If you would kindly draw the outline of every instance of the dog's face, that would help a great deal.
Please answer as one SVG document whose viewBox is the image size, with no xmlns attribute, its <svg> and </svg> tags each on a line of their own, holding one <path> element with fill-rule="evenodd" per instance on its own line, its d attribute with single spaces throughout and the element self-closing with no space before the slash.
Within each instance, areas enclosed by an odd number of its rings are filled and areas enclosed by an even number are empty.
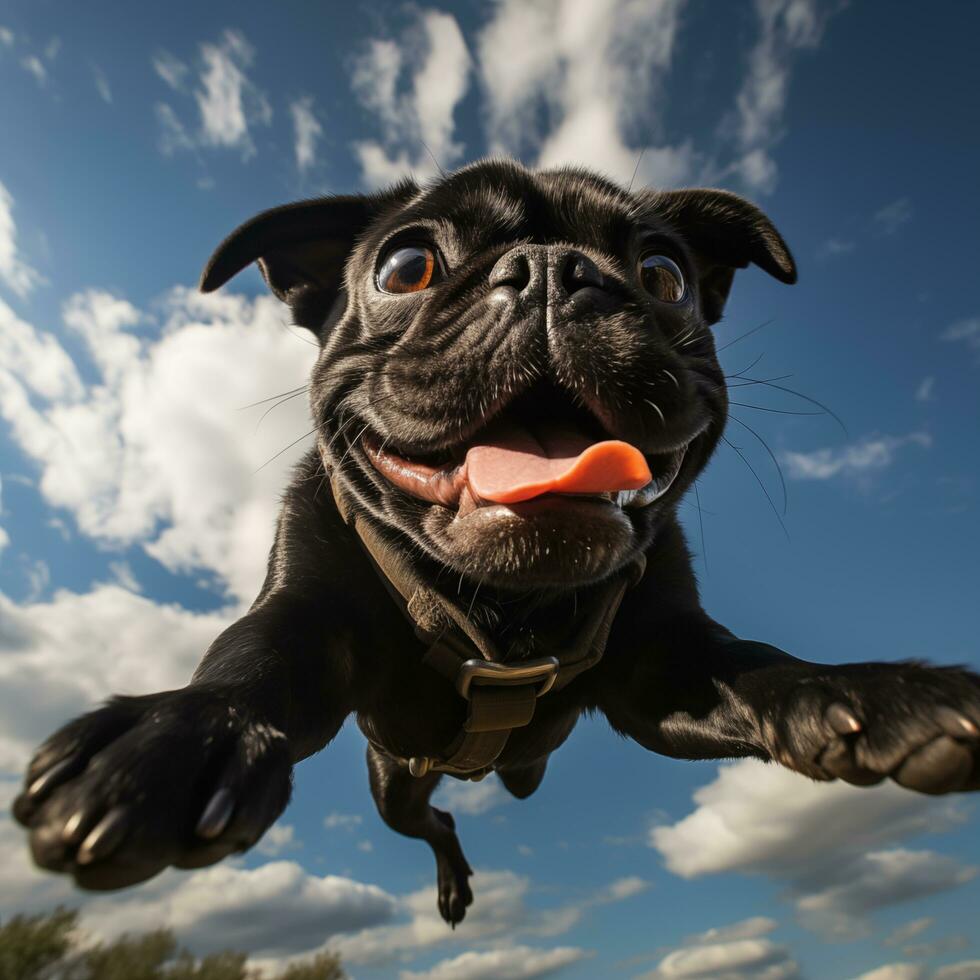
<svg viewBox="0 0 980 980">
<path fill-rule="evenodd" d="M 488 160 L 447 176 L 423 189 L 407 183 L 373 196 L 321 199 L 266 212 L 233 233 L 214 254 L 201 285 L 213 290 L 255 259 L 273 291 L 291 306 L 295 322 L 316 332 L 322 348 L 312 379 L 311 402 L 323 460 L 358 503 L 386 528 L 406 535 L 418 555 L 498 589 L 571 588 L 603 579 L 651 545 L 658 527 L 706 464 L 725 426 L 728 399 L 710 328 L 721 315 L 735 269 L 754 262 L 784 282 L 795 281 L 795 265 L 784 242 L 765 216 L 745 200 L 721 191 L 629 192 L 591 173 L 571 170 L 533 172 L 514 163 Z"/>
</svg>

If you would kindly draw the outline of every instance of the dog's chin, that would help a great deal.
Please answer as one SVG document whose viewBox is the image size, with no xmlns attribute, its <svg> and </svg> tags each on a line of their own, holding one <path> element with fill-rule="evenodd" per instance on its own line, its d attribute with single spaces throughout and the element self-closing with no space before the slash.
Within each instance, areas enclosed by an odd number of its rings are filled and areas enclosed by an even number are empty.
<svg viewBox="0 0 980 980">
<path fill-rule="evenodd" d="M 620 506 L 599 496 L 546 495 L 517 503 L 484 505 L 461 517 L 458 511 L 437 504 L 426 508 L 421 529 L 443 562 L 475 580 L 501 590 L 552 589 L 562 590 L 587 585 L 606 577 L 633 557 L 638 544 L 633 522 Z"/>
</svg>

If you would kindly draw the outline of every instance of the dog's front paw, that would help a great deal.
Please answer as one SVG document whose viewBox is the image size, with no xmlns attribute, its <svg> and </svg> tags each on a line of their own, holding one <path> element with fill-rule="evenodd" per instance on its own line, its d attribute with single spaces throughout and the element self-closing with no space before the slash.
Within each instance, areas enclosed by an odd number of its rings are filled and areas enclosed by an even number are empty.
<svg viewBox="0 0 980 980">
<path fill-rule="evenodd" d="M 957 668 L 935 668 L 916 663 L 868 663 L 826 668 L 796 684 L 770 718 L 769 738 L 773 759 L 816 779 L 840 778 L 857 785 L 872 785 L 888 777 L 910 789 L 931 794 L 980 789 L 980 676 Z"/>
<path fill-rule="evenodd" d="M 252 846 L 287 805 L 291 783 L 291 763 L 286 737 L 274 727 L 248 716 L 235 702 L 232 692 L 222 688 L 193 687 L 142 697 L 120 697 L 66 725 L 41 746 L 28 769 L 25 791 L 14 801 L 13 814 L 30 832 L 32 854 L 41 867 L 71 873 L 80 886 L 94 890 L 128 886 L 153 876 L 167 866 L 200 867 Z"/>
</svg>

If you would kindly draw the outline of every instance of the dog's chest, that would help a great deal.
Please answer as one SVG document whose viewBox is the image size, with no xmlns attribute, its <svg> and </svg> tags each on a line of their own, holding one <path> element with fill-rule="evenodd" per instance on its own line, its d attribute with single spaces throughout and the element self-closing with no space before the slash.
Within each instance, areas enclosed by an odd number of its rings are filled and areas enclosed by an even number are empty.
<svg viewBox="0 0 980 980">
<path fill-rule="evenodd" d="M 379 617 L 378 625 L 385 627 L 376 645 L 372 680 L 358 711 L 358 725 L 369 740 L 393 756 L 405 759 L 416 757 L 445 758 L 461 735 L 467 722 L 469 705 L 449 679 L 425 661 L 427 646 L 419 642 L 403 617 L 391 618 L 386 610 Z M 546 755 L 562 744 L 573 728 L 579 713 L 574 700 L 563 690 L 544 695 L 536 702 L 533 716 L 527 724 L 513 729 L 498 760 L 500 765 L 520 765 Z"/>
</svg>

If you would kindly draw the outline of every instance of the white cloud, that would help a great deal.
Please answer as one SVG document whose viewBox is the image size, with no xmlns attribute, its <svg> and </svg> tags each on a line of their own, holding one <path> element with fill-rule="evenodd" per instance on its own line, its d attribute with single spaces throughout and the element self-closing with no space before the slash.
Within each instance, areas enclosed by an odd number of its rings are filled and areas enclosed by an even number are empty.
<svg viewBox="0 0 980 980">
<path fill-rule="evenodd" d="M 159 604 L 116 585 L 100 584 L 84 595 L 62 590 L 46 601 L 15 604 L 0 592 L 0 771 L 19 774 L 35 745 L 70 718 L 95 706 L 111 693 L 141 694 L 185 685 L 208 645 L 232 620 L 230 612 L 194 613 L 173 605 Z"/>
<path fill-rule="evenodd" d="M 790 478 L 824 480 L 837 477 L 860 478 L 884 469 L 892 465 L 899 450 L 912 444 L 926 449 L 932 445 L 931 436 L 925 432 L 912 432 L 905 436 L 891 436 L 869 437 L 857 443 L 837 449 L 825 448 L 806 453 L 789 451 L 782 454 L 782 459 L 787 465 Z"/>
<path fill-rule="evenodd" d="M 163 50 L 156 53 L 151 60 L 155 72 L 172 90 L 179 92 L 184 91 L 190 72 L 190 67 L 168 51 Z"/>
<path fill-rule="evenodd" d="M 44 399 L 70 402 L 83 396 L 83 384 L 72 360 L 53 335 L 40 332 L 17 316 L 10 307 L 0 300 L 0 410 L 5 414 L 16 410 L 15 402 L 19 400 L 25 387 Z"/>
<path fill-rule="evenodd" d="M 910 220 L 913 214 L 910 201 L 906 196 L 881 207 L 873 216 L 873 220 L 883 234 L 895 234 L 899 228 Z"/>
<path fill-rule="evenodd" d="M 196 147 L 238 149 L 244 161 L 257 152 L 250 132 L 257 125 L 269 125 L 272 118 L 272 108 L 264 92 L 251 81 L 247 73 L 255 61 L 255 50 L 241 32 L 225 29 L 217 43 L 201 43 L 196 86 L 191 92 L 187 82 L 192 69 L 167 51 L 158 52 L 152 59 L 154 70 L 173 91 L 193 98 L 198 110 L 199 126 L 194 136 L 167 103 L 157 103 L 156 112 L 161 131 L 160 146 L 165 154 Z"/>
<path fill-rule="evenodd" d="M 241 407 L 277 391 L 291 390 L 307 378 L 316 350 L 286 329 L 284 309 L 270 296 L 250 301 L 230 293 L 206 297 L 177 288 L 161 304 L 164 322 L 160 336 L 137 338 L 127 328 L 148 318 L 123 300 L 93 291 L 75 295 L 65 305 L 65 320 L 82 338 L 102 377 L 98 383 L 84 388 L 70 358 L 52 336 L 39 333 L 0 305 L 0 322 L 14 327 L 0 337 L 13 356 L 0 371 L 0 413 L 8 422 L 13 440 L 41 467 L 40 491 L 49 504 L 70 510 L 82 532 L 111 546 L 137 544 L 172 571 L 203 570 L 214 572 L 229 593 L 243 602 L 254 596 L 263 577 L 278 506 L 277 497 L 303 447 L 296 446 L 260 470 L 260 466 L 311 428 L 304 399 L 294 399 L 271 413 L 256 431 L 257 412 L 242 413 Z"/>
<path fill-rule="evenodd" d="M 242 149 L 244 158 L 253 155 L 255 151 L 249 132 L 249 125 L 256 122 L 267 125 L 271 122 L 272 110 L 263 93 L 250 83 L 244 71 L 254 62 L 254 50 L 239 31 L 224 31 L 220 44 L 202 44 L 201 55 L 205 66 L 200 79 L 202 87 L 194 93 L 201 116 L 201 138 L 206 145 Z"/>
<path fill-rule="evenodd" d="M 103 68 L 93 63 L 91 67 L 93 74 L 95 87 L 99 95 L 105 103 L 112 104 L 113 100 L 111 87 Z"/>
<path fill-rule="evenodd" d="M 511 802 L 513 798 L 507 792 L 495 774 L 491 774 L 486 778 L 478 782 L 447 779 L 440 784 L 433 800 L 434 805 L 444 809 L 470 815 L 479 815 L 487 812 L 495 807 Z"/>
<path fill-rule="evenodd" d="M 645 974 L 636 980 L 674 980 L 678 978 L 702 978 L 706 980 L 788 980 L 799 976 L 798 967 L 786 948 L 766 939 L 744 939 L 720 943 L 680 949 L 668 954 L 653 972 Z"/>
<path fill-rule="evenodd" d="M 931 927 L 935 921 L 932 917 L 921 917 L 910 921 L 897 928 L 882 941 L 888 946 L 899 946 L 920 935 Z"/>
<path fill-rule="evenodd" d="M 818 250 L 818 256 L 823 257 L 845 254 L 852 252 L 856 244 L 852 241 L 836 238 L 830 238 L 822 244 Z"/>
<path fill-rule="evenodd" d="M 357 965 L 381 965 L 394 962 L 408 953 L 422 954 L 435 946 L 467 944 L 505 938 L 509 941 L 521 937 L 549 937 L 562 934 L 578 923 L 589 909 L 629 898 L 648 886 L 639 879 L 631 878 L 613 882 L 589 896 L 554 907 L 542 909 L 529 906 L 526 901 L 531 885 L 530 878 L 508 871 L 477 870 L 470 882 L 477 899 L 468 911 L 463 930 L 454 932 L 447 929 L 437 910 L 435 885 L 430 886 L 400 898 L 399 908 L 402 916 L 409 920 L 338 937 L 331 944 L 346 963 Z"/>
<path fill-rule="evenodd" d="M 45 87 L 48 80 L 48 75 L 47 70 L 39 57 L 33 54 L 23 57 L 20 63 L 22 68 L 34 77 L 40 87 Z"/>
<path fill-rule="evenodd" d="M 295 827 L 288 824 L 276 823 L 266 831 L 256 848 L 258 852 L 266 856 L 276 856 L 287 850 L 292 850 L 302 847 L 301 843 L 295 838 Z"/>
<path fill-rule="evenodd" d="M 920 965 L 904 963 L 897 963 L 884 965 L 861 975 L 853 980 L 926 980 L 926 969 Z"/>
<path fill-rule="evenodd" d="M 115 582 L 122 587 L 132 592 L 139 593 L 142 591 L 140 584 L 128 562 L 123 560 L 109 561 L 109 567 Z"/>
<path fill-rule="evenodd" d="M 931 851 L 911 851 L 901 848 L 863 854 L 850 864 L 847 880 L 839 880 L 818 891 L 802 896 L 796 904 L 801 923 L 824 934 L 840 938 L 858 937 L 867 934 L 865 919 L 868 913 L 878 908 L 908 901 L 951 889 L 976 877 L 977 869 L 960 865 L 957 861 Z"/>
<path fill-rule="evenodd" d="M 438 963 L 430 969 L 422 972 L 410 971 L 401 971 L 399 980 L 530 980 L 534 978 L 548 976 L 591 955 L 578 947 L 559 947 L 547 950 L 523 946 L 512 946 L 481 952 L 470 951 Z"/>
<path fill-rule="evenodd" d="M 2 526 L 0 526 L 0 556 L 10 542 L 10 539 L 8 534 Z M 0 516 L 4 514 L 2 502 L 2 479 L 0 479 Z"/>
<path fill-rule="evenodd" d="M 928 852 L 885 847 L 918 833 L 941 831 L 964 819 L 956 800 L 938 800 L 915 794 L 888 782 L 869 789 L 842 783 L 817 783 L 784 768 L 747 760 L 719 768 L 717 779 L 694 793 L 696 809 L 674 824 L 651 828 L 650 842 L 663 856 L 669 870 L 686 878 L 722 872 L 762 874 L 787 884 L 802 924 L 839 937 L 866 934 L 868 915 L 878 908 L 960 885 L 975 875 L 975 869 L 958 866 L 951 859 Z"/>
<path fill-rule="evenodd" d="M 908 963 L 895 963 L 882 966 L 861 975 L 853 980 L 977 980 L 980 976 L 980 960 L 975 959 L 946 965 L 932 971 L 921 965 Z"/>
<path fill-rule="evenodd" d="M 787 100 L 792 63 L 797 51 L 816 48 L 820 43 L 827 23 L 834 11 L 833 7 L 813 0 L 757 0 L 755 6 L 760 32 L 758 40 L 749 55 L 749 71 L 736 98 L 734 128 L 740 156 L 731 167 L 749 187 L 761 191 L 770 190 L 775 182 L 777 169 L 768 152 L 782 135 L 779 128 Z"/>
<path fill-rule="evenodd" d="M 775 182 L 776 164 L 768 153 L 778 141 L 792 65 L 798 50 L 817 47 L 829 18 L 843 5 L 822 7 L 813 0 L 761 0 L 756 4 L 760 37 L 750 56 L 747 78 L 717 134 L 735 159 L 719 160 L 716 153 L 698 149 L 690 138 L 672 143 L 664 139 L 663 105 L 675 47 L 687 0 L 544 0 L 531 4 L 518 0 L 499 0 L 476 39 L 477 69 L 484 98 L 484 121 L 489 152 L 531 159 L 539 166 L 575 165 L 592 167 L 626 184 L 634 175 L 639 184 L 672 185 L 734 177 L 753 189 L 768 190 Z M 401 42 L 373 39 L 355 65 L 351 84 L 361 100 L 381 121 L 385 139 L 357 143 L 355 148 L 366 182 L 380 185 L 412 172 L 421 177 L 431 177 L 437 169 L 419 144 L 423 139 L 446 168 L 457 160 L 462 149 L 454 138 L 453 111 L 466 94 L 470 58 L 455 21 L 445 13 L 422 11 L 422 26 Z M 402 91 L 401 76 L 418 64 L 408 91 Z"/>
<path fill-rule="evenodd" d="M 396 900 L 378 887 L 331 875 L 317 877 L 291 861 L 274 861 L 249 870 L 227 863 L 188 876 L 170 871 L 121 899 L 95 899 L 84 906 L 82 926 L 105 938 L 162 927 L 170 928 L 196 953 L 206 953 L 234 947 L 256 956 L 287 956 L 317 949 L 331 936 L 388 921 L 395 912 Z"/>
<path fill-rule="evenodd" d="M 762 916 L 755 916 L 727 926 L 715 927 L 690 937 L 684 941 L 686 945 L 695 945 L 757 938 L 767 935 L 776 929 L 778 924 L 775 920 Z"/>
<path fill-rule="evenodd" d="M 295 153 L 297 165 L 300 171 L 305 171 L 314 165 L 316 157 L 316 142 L 322 135 L 323 129 L 314 112 L 314 101 L 312 96 L 304 96 L 291 103 L 289 107 L 293 122 L 295 137 Z"/>
<path fill-rule="evenodd" d="M 324 819 L 324 825 L 326 829 L 331 830 L 341 827 L 345 829 L 352 830 L 362 823 L 362 816 L 354 814 L 346 814 L 334 812 L 327 815 Z"/>
<path fill-rule="evenodd" d="M 980 958 L 947 965 L 936 970 L 930 980 L 976 980 L 980 975 Z"/>
<path fill-rule="evenodd" d="M 42 276 L 25 261 L 18 251 L 16 239 L 17 235 L 16 225 L 13 218 L 14 199 L 1 181 L 0 184 L 0 281 L 23 300 L 36 286 L 45 282 Z"/>
<path fill-rule="evenodd" d="M 171 156 L 177 151 L 193 150 L 195 146 L 195 142 L 185 128 L 173 109 L 168 103 L 156 103 L 154 109 L 157 119 L 159 132 L 158 139 L 158 147 L 165 156 Z"/>
<path fill-rule="evenodd" d="M 935 380 L 934 376 L 927 376 L 922 381 L 917 388 L 915 394 L 915 400 L 922 402 L 931 401 L 933 398 L 933 392 Z"/>
<path fill-rule="evenodd" d="M 945 329 L 941 335 L 941 339 L 948 342 L 961 342 L 971 349 L 977 351 L 980 359 L 980 317 L 972 317 L 955 322 Z"/>
<path fill-rule="evenodd" d="M 971 941 L 967 936 L 960 934 L 953 934 L 937 938 L 931 941 L 907 944 L 902 947 L 903 954 L 914 959 L 927 959 L 947 955 L 952 952 L 959 951 L 967 948 L 971 945 Z"/>
<path fill-rule="evenodd" d="M 458 24 L 451 14 L 426 9 L 421 15 L 419 27 L 407 35 L 401 46 L 389 40 L 372 40 L 353 66 L 352 86 L 361 103 L 377 114 L 382 125 L 383 141 L 362 141 L 353 145 L 365 180 L 370 185 L 381 185 L 412 173 L 417 177 L 427 177 L 438 173 L 436 163 L 447 168 L 459 160 L 463 147 L 453 139 L 455 109 L 467 90 L 471 59 Z M 400 91 L 399 82 L 402 72 L 413 67 L 407 91 Z"/>
<path fill-rule="evenodd" d="M 683 6 L 682 0 L 662 0 L 656 3 L 616 0 L 582 3 L 575 0 L 549 0 L 536 4 L 504 0 L 478 38 L 480 72 L 487 109 L 488 141 L 492 152 L 523 156 L 533 151 L 540 166 L 571 164 L 593 167 L 624 183 L 629 181 L 645 145 L 637 179 L 639 183 L 673 184 L 683 181 L 694 168 L 695 154 L 691 142 L 678 145 L 635 144 L 625 136 L 633 128 L 656 134 L 660 126 L 657 107 L 670 66 Z"/>
<path fill-rule="evenodd" d="M 0 43 L 7 47 L 12 47 L 15 40 L 15 35 L 10 29 L 4 26 L 0 25 Z"/>
</svg>

